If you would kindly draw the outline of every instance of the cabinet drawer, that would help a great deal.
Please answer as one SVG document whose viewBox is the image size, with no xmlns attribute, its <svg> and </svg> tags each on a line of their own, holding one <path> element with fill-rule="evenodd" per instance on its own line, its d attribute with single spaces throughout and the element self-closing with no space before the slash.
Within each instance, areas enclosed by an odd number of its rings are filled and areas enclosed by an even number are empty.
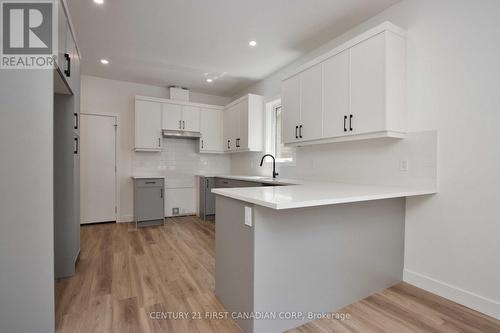
<svg viewBox="0 0 500 333">
<path fill-rule="evenodd" d="M 164 187 L 164 179 L 160 178 L 154 178 L 150 179 L 137 179 L 135 180 L 136 184 L 136 187 Z"/>
</svg>

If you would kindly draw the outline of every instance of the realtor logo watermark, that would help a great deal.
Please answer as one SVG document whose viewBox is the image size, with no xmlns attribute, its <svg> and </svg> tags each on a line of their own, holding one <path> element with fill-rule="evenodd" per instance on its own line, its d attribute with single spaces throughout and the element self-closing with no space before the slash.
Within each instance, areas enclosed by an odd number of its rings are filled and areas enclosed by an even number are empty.
<svg viewBox="0 0 500 333">
<path fill-rule="evenodd" d="M 5 69 L 51 69 L 55 67 L 57 56 L 57 26 L 55 20 L 57 18 L 56 7 L 53 1 L 1 1 L 1 37 L 0 68 Z"/>
</svg>

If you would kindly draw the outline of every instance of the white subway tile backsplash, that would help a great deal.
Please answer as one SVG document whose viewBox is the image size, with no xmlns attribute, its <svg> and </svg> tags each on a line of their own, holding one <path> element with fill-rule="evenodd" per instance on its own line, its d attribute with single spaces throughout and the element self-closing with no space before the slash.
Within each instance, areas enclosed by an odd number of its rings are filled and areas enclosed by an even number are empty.
<svg viewBox="0 0 500 333">
<path fill-rule="evenodd" d="M 228 174 L 231 170 L 231 156 L 222 154 L 200 154 L 198 151 L 198 140 L 164 138 L 164 148 L 160 153 L 138 152 L 134 153 L 132 160 L 132 169 L 134 174 L 158 175 L 166 177 L 166 181 L 167 187 L 194 187 L 194 175 L 201 173 L 213 173 Z"/>
</svg>

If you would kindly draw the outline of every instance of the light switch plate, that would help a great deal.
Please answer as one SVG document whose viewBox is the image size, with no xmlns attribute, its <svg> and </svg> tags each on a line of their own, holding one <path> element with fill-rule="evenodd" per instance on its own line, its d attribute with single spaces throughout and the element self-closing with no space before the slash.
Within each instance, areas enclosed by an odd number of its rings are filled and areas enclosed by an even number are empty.
<svg viewBox="0 0 500 333">
<path fill-rule="evenodd" d="M 252 208 L 250 207 L 245 206 L 245 225 L 252 227 Z"/>
</svg>

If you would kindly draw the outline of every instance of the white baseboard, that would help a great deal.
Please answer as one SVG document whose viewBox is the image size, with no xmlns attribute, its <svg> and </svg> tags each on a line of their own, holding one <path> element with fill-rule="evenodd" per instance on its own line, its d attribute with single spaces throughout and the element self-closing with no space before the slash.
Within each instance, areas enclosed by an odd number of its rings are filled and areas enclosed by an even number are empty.
<svg viewBox="0 0 500 333">
<path fill-rule="evenodd" d="M 416 272 L 404 269 L 403 280 L 408 283 L 425 290 L 433 293 L 480 312 L 492 317 L 500 320 L 500 302 L 484 297 L 449 284 L 426 276 Z"/>
</svg>

